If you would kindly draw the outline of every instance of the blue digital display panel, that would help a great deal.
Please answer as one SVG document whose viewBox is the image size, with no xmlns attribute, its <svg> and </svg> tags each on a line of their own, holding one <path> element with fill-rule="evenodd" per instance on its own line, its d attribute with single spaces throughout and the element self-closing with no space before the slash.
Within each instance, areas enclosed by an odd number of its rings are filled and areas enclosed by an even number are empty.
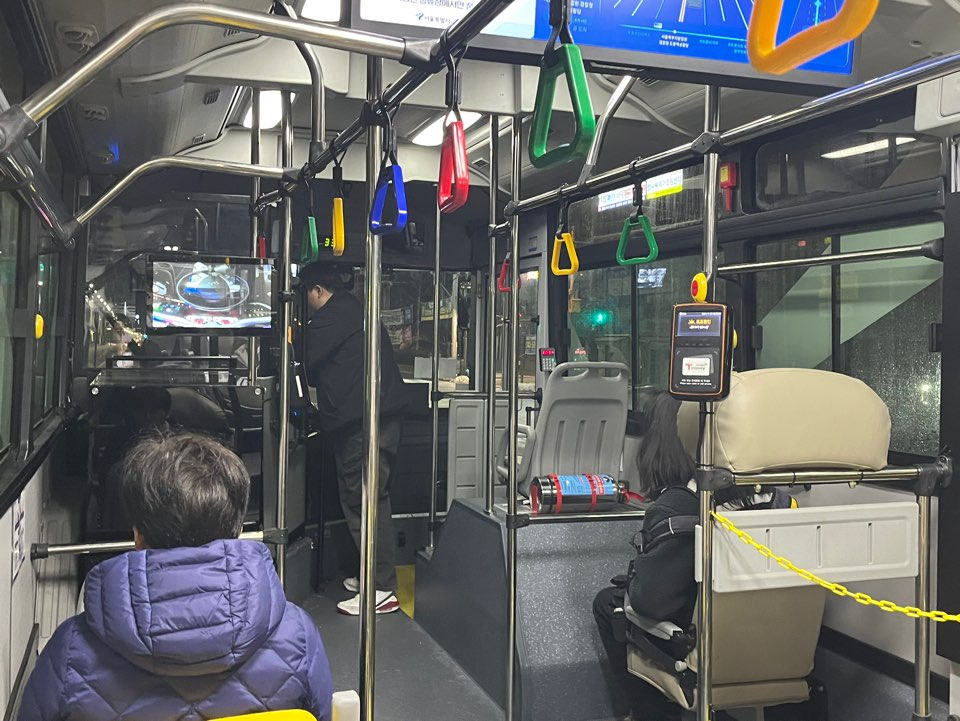
<svg viewBox="0 0 960 721">
<path fill-rule="evenodd" d="M 846 86 L 856 73 L 856 45 L 852 42 L 825 54 L 783 77 L 761 73 L 749 66 L 746 48 L 747 31 L 754 0 L 570 0 L 571 30 L 576 42 L 581 45 L 586 62 L 643 68 L 686 81 L 745 86 L 759 82 L 769 87 L 793 85 Z M 382 32 L 431 36 L 463 17 L 480 0 L 352 0 L 352 26 Z M 551 31 L 549 24 L 550 0 L 514 0 L 470 45 L 481 59 L 503 60 L 503 53 L 519 53 L 521 61 L 538 62 Z M 783 0 L 778 43 L 834 17 L 844 0 Z M 511 63 L 518 61 L 518 55 L 509 55 Z"/>
<path fill-rule="evenodd" d="M 571 30 L 576 42 L 586 45 L 708 60 L 748 63 L 746 44 L 747 29 L 753 6 L 752 0 L 571 0 Z M 779 43 L 803 30 L 833 18 L 843 0 L 785 0 L 778 35 Z M 805 65 L 800 69 L 848 76 L 853 71 L 854 53 L 853 42 L 825 54 Z M 549 0 L 537 0 L 535 39 L 545 40 L 550 36 L 549 15 Z"/>
</svg>

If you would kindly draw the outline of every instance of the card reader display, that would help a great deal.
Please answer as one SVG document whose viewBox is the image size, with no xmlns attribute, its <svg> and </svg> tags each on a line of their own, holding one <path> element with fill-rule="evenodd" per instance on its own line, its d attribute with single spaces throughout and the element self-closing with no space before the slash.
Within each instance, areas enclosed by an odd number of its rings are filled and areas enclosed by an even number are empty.
<svg viewBox="0 0 960 721">
<path fill-rule="evenodd" d="M 698 304 L 675 305 L 671 354 L 670 381 L 670 393 L 675 397 L 688 400 L 716 400 L 726 396 L 728 391 L 731 366 L 732 332 L 728 307 L 718 304 Z"/>
<path fill-rule="evenodd" d="M 555 348 L 539 348 L 539 361 L 540 371 L 548 374 L 555 370 L 557 365 L 556 358 L 556 352 Z"/>
</svg>

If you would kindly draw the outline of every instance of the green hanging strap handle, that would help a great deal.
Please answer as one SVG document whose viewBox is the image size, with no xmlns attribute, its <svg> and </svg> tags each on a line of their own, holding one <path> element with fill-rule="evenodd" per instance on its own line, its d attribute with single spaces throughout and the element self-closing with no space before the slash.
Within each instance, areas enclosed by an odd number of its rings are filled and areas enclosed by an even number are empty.
<svg viewBox="0 0 960 721">
<path fill-rule="evenodd" d="M 553 29 L 540 64 L 540 71 L 528 150 L 529 159 L 534 167 L 541 169 L 568 162 L 577 157 L 586 157 L 596 133 L 596 123 L 584 66 L 580 50 L 574 43 L 569 27 L 569 0 L 550 0 L 550 24 Z M 548 151 L 547 146 L 552 117 L 556 84 L 560 74 L 565 76 L 574 116 L 574 133 L 571 140 Z"/>
<path fill-rule="evenodd" d="M 302 177 L 306 190 L 307 197 L 308 213 L 304 227 L 301 240 L 301 245 L 300 264 L 304 265 L 315 262 L 319 259 L 319 244 L 317 230 L 317 226 L 314 209 L 314 202 L 312 190 L 312 185 L 308 176 L 304 174 Z"/>
<path fill-rule="evenodd" d="M 637 210 L 633 215 L 628 217 L 624 223 L 616 253 L 616 260 L 620 266 L 629 266 L 654 262 L 658 258 L 659 248 L 651 225 L 648 219 L 643 213 L 640 187 L 638 184 L 634 190 L 634 198 Z M 643 257 L 626 258 L 626 253 L 631 233 L 636 227 L 641 227 L 648 247 L 648 254 Z"/>
</svg>

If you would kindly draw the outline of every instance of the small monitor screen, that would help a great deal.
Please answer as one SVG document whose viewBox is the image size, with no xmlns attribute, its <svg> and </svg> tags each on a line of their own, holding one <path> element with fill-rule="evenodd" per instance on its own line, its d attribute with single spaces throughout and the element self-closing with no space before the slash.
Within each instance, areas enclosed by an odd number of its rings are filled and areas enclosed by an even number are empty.
<svg viewBox="0 0 960 721">
<path fill-rule="evenodd" d="M 272 327 L 273 315 L 272 303 L 274 268 L 269 263 L 248 259 L 222 259 L 209 259 L 169 260 L 154 259 L 150 264 L 150 301 L 148 329 L 199 333 L 234 332 L 241 334 L 269 331 Z"/>
<path fill-rule="evenodd" d="M 680 312 L 678 318 L 677 337 L 701 337 L 708 336 L 719 337 L 722 332 L 722 314 L 718 312 Z"/>
<path fill-rule="evenodd" d="M 663 288 L 667 268 L 637 268 L 637 287 L 641 289 Z"/>
</svg>

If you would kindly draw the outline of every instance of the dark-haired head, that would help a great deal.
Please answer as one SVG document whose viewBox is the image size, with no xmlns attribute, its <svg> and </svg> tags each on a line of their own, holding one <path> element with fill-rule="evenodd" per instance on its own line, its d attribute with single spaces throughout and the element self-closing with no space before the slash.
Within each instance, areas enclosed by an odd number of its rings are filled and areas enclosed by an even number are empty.
<svg viewBox="0 0 960 721">
<path fill-rule="evenodd" d="M 301 267 L 299 277 L 301 286 L 304 290 L 310 309 L 316 311 L 323 307 L 334 294 L 346 291 L 346 286 L 343 279 L 342 270 L 337 266 L 329 264 L 314 263 Z"/>
<path fill-rule="evenodd" d="M 122 468 L 121 497 L 124 510 L 133 524 L 139 547 L 162 548 L 201 546 L 216 540 L 236 538 L 241 531 L 249 496 L 250 478 L 241 460 L 231 451 L 212 438 L 192 433 L 158 434 L 141 439 L 125 457 Z"/>
<path fill-rule="evenodd" d="M 681 403 L 665 392 L 650 394 L 643 408 L 647 429 L 642 437 L 637 459 L 640 474 L 641 490 L 647 495 L 654 495 L 667 487 L 685 485 L 693 478 L 695 470 L 695 462 L 683 445 L 677 430 L 677 416 Z"/>
</svg>

